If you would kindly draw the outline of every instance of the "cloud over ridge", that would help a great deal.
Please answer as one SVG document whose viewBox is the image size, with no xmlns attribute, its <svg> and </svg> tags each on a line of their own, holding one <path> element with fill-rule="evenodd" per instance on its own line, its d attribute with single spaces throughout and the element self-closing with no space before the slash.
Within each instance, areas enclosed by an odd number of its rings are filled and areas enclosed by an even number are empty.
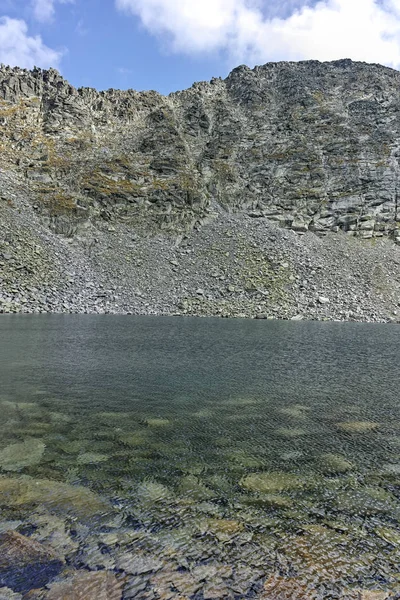
<svg viewBox="0 0 400 600">
<path fill-rule="evenodd" d="M 33 12 L 35 19 L 41 22 L 51 21 L 55 14 L 55 6 L 56 2 L 64 4 L 69 3 L 73 3 L 75 0 L 32 0 Z"/>
<path fill-rule="evenodd" d="M 0 62 L 12 66 L 17 66 L 30 69 L 36 66 L 46 68 L 51 67 L 57 67 L 62 57 L 62 52 L 54 50 L 46 46 L 40 36 L 30 36 L 28 32 L 28 27 L 25 21 L 4 16 L 0 18 Z"/>
<path fill-rule="evenodd" d="M 268 15 L 268 2 L 264 0 L 114 0 L 118 9 L 137 16 L 148 31 L 162 39 L 172 51 L 192 54 L 197 53 L 224 53 L 232 64 L 241 62 L 256 63 L 279 60 L 295 60 L 308 59 L 331 60 L 347 57 L 356 60 L 382 63 L 396 68 L 400 68 L 400 0 L 322 0 L 312 5 L 304 0 L 282 2 L 282 9 L 290 6 L 290 12 L 282 10 L 282 16 Z"/>
</svg>

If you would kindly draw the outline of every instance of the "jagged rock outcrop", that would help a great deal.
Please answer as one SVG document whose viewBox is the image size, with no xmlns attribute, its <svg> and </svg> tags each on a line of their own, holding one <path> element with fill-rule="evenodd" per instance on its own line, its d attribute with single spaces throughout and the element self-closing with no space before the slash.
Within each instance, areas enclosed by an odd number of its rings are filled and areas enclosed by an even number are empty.
<svg viewBox="0 0 400 600">
<path fill-rule="evenodd" d="M 31 203 L 49 226 L 56 232 L 71 235 L 91 226 L 101 227 L 113 221 L 121 221 L 140 229 L 185 231 L 212 218 L 217 204 L 229 210 L 245 211 L 253 216 L 264 216 L 298 232 L 311 230 L 319 234 L 342 229 L 366 238 L 391 234 L 396 237 L 400 197 L 400 72 L 384 67 L 343 60 L 332 62 L 271 63 L 254 69 L 239 66 L 226 79 L 194 84 L 192 88 L 164 97 L 155 92 L 115 91 L 98 92 L 87 88 L 75 89 L 54 70 L 21 70 L 2 66 L 0 70 L 0 144 L 1 168 L 28 186 Z M 7 190 L 2 189 L 3 198 L 7 201 Z"/>
</svg>

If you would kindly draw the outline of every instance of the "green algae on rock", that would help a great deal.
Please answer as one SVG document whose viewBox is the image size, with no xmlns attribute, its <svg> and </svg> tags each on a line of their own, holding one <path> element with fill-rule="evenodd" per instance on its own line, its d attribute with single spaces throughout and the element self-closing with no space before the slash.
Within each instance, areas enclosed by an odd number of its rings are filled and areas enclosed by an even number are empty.
<svg viewBox="0 0 400 600">
<path fill-rule="evenodd" d="M 109 456 L 103 454 L 92 452 L 88 452 L 78 455 L 77 459 L 77 463 L 83 465 L 97 464 L 103 462 L 105 462 L 109 460 Z"/>
<path fill-rule="evenodd" d="M 290 473 L 282 472 L 264 472 L 260 473 L 254 473 L 241 478 L 240 485 L 249 491 L 263 493 L 277 493 L 285 491 L 298 490 L 304 489 L 310 486 L 310 482 L 299 476 Z"/>
<path fill-rule="evenodd" d="M 4 504 L 9 507 L 25 507 L 40 506 L 57 513 L 69 514 L 81 518 L 85 518 L 97 515 L 106 514 L 111 511 L 111 505 L 86 487 L 76 485 L 71 485 L 57 481 L 51 480 L 38 480 L 30 478 L 21 478 L 17 479 L 9 478 L 0 478 L 0 493 Z"/>
<path fill-rule="evenodd" d="M 18 471 L 26 467 L 38 464 L 41 460 L 45 451 L 46 447 L 43 441 L 32 438 L 30 439 L 26 439 L 24 442 L 10 445 L 0 451 L 0 468 L 6 471 Z"/>
<path fill-rule="evenodd" d="M 375 430 L 379 428 L 379 423 L 372 422 L 368 421 L 351 421 L 347 422 L 337 423 L 337 427 L 341 430 L 345 432 L 352 433 L 367 433 Z"/>
<path fill-rule="evenodd" d="M 343 456 L 336 454 L 331 453 L 322 455 L 320 459 L 320 463 L 323 471 L 327 473 L 344 473 L 354 469 L 354 465 Z"/>
</svg>

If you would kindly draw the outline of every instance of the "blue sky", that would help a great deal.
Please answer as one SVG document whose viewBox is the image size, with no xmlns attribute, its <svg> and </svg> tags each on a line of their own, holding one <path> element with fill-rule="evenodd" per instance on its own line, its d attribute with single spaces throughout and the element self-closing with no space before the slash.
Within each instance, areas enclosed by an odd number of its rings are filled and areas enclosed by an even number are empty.
<svg viewBox="0 0 400 600">
<path fill-rule="evenodd" d="M 400 0 L 283 0 L 279 2 L 271 0 L 0 0 L 0 62 L 28 68 L 54 66 L 75 86 L 90 86 L 99 89 L 117 88 L 152 89 L 165 93 L 188 87 L 195 81 L 207 80 L 214 76 L 226 76 L 234 66 L 245 63 L 251 66 L 269 61 L 310 59 L 329 60 L 347 57 L 357 60 L 382 63 L 396 68 L 400 67 Z"/>
</svg>

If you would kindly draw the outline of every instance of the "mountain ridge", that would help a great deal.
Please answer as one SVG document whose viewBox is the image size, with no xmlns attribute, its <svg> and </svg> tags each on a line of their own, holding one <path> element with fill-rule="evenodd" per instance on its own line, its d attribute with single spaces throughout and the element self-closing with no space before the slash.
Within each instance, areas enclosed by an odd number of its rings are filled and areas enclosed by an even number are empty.
<svg viewBox="0 0 400 600">
<path fill-rule="evenodd" d="M 295 235 L 297 251 L 308 253 L 319 244 L 334 245 L 338 240 L 348 247 L 351 238 L 360 242 L 355 252 L 367 256 L 368 243 L 380 244 L 384 263 L 388 254 L 397 261 L 399 235 L 400 187 L 400 73 L 390 68 L 343 60 L 326 63 L 312 61 L 269 63 L 252 69 L 242 65 L 233 70 L 227 78 L 195 83 L 191 88 L 164 96 L 154 91 L 74 89 L 56 70 L 29 70 L 0 66 L 0 134 L 2 223 L 20 232 L 16 210 L 26 219 L 52 248 L 46 264 L 51 265 L 56 246 L 74 248 L 70 271 L 83 272 L 97 254 L 93 278 L 112 278 L 112 256 L 101 262 L 100 244 L 112 246 L 115 256 L 131 254 L 129 235 L 148 247 L 149 256 L 142 260 L 160 283 L 160 297 L 165 283 L 151 259 L 151 240 L 162 236 L 165 253 L 198 235 L 220 235 L 225 222 L 250 232 L 241 259 L 255 260 L 253 244 L 264 245 L 274 252 L 268 237 L 280 238 L 279 260 L 286 264 L 285 254 L 291 256 L 290 235 Z M 271 257 L 261 266 L 260 285 L 236 272 L 235 263 L 226 266 L 224 277 L 231 277 L 233 292 L 216 289 L 204 311 L 196 306 L 204 295 L 196 293 L 193 266 L 187 265 L 188 290 L 177 290 L 161 309 L 156 285 L 147 304 L 136 299 L 131 312 L 220 314 L 220 304 L 229 314 L 272 314 L 322 318 L 355 312 L 351 309 L 342 311 L 318 300 L 329 296 L 322 282 L 310 284 L 310 291 L 295 290 L 298 274 L 293 272 L 293 281 L 281 281 L 279 294 L 265 288 L 280 277 L 274 271 L 275 258 Z M 21 307 L 18 285 L 26 289 L 23 269 L 0 282 L 4 301 Z M 55 302 L 55 306 L 74 311 L 92 310 L 93 304 L 78 300 L 85 296 L 78 284 L 75 293 L 77 301 Z M 121 259 L 126 291 L 147 275 Z M 389 267 L 391 314 L 397 311 L 397 263 Z M 128 298 L 121 305 L 109 303 L 109 310 L 130 313 Z M 300 295 L 314 297 L 312 311 L 298 304 Z M 194 308 L 179 309 L 189 295 Z M 234 310 L 229 294 L 239 294 Z M 30 253 L 15 260 L 32 262 Z M 366 290 L 370 289 L 367 272 L 363 275 Z M 3 260 L 3 271 L 14 266 Z M 365 313 L 375 315 L 372 305 Z M 61 271 L 53 286 L 57 290 Z"/>
</svg>

